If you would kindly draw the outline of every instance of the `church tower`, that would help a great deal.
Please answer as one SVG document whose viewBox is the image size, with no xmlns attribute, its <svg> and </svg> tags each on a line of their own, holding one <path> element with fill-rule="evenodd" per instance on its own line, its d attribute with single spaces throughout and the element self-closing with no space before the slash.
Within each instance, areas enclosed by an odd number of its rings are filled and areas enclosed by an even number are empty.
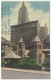
<svg viewBox="0 0 51 80">
<path fill-rule="evenodd" d="M 22 36 L 21 39 L 20 39 L 18 44 L 17 45 L 17 54 L 19 57 L 20 55 L 22 59 L 23 58 L 25 54 L 25 45 L 23 41 Z"/>
<path fill-rule="evenodd" d="M 34 52 L 36 56 L 37 62 L 38 64 L 42 64 L 42 52 L 43 46 L 38 36 L 34 37 L 36 38 L 33 38 L 32 42 L 34 46 L 33 45 Z"/>
<path fill-rule="evenodd" d="M 19 11 L 18 14 L 18 24 L 22 24 L 28 22 L 29 21 L 28 16 L 27 8 L 26 7 L 24 3 L 25 2 L 22 2 L 22 6 Z"/>
</svg>

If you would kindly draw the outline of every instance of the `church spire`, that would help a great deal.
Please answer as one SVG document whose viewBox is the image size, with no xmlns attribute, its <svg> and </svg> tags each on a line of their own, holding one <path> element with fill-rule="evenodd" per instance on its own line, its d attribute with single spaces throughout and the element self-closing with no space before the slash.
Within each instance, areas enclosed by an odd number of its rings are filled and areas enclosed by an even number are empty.
<svg viewBox="0 0 51 80">
<path fill-rule="evenodd" d="M 24 4 L 24 0 L 22 3 L 22 6 L 26 6 Z"/>
<path fill-rule="evenodd" d="M 20 40 L 19 41 L 19 42 L 23 42 L 22 36 Z"/>
</svg>

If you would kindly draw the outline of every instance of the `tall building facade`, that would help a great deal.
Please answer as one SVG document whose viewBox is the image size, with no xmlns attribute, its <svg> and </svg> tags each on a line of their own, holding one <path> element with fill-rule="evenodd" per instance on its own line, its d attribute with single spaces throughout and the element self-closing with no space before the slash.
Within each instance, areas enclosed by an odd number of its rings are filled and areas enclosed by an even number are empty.
<svg viewBox="0 0 51 80">
<path fill-rule="evenodd" d="M 34 36 L 35 38 L 36 35 L 40 36 L 40 25 L 38 20 L 36 21 L 34 21 L 21 24 L 17 25 L 11 26 L 11 41 L 16 43 L 16 44 L 19 42 L 21 35 L 22 37 L 26 47 L 27 49 L 27 47 L 31 47 L 31 42 Z"/>
<path fill-rule="evenodd" d="M 19 11 L 18 14 L 18 24 L 22 24 L 28 22 L 29 21 L 28 16 L 27 8 L 26 7 L 23 1 L 22 6 Z"/>
<path fill-rule="evenodd" d="M 48 36 L 45 38 L 43 45 L 44 43 L 44 48 L 49 49 L 50 49 L 50 35 L 46 35 Z"/>
<path fill-rule="evenodd" d="M 41 26 L 40 29 L 40 38 L 42 42 L 43 43 L 48 34 L 48 30 L 47 25 L 46 23 L 45 26 Z"/>
</svg>

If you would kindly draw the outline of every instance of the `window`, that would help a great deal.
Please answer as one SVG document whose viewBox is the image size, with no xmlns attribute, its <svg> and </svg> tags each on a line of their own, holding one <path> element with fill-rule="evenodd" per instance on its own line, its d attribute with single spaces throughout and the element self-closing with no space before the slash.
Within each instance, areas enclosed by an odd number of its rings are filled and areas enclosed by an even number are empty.
<svg viewBox="0 0 51 80">
<path fill-rule="evenodd" d="M 38 55 L 38 61 L 40 65 L 41 63 L 41 54 Z"/>
<path fill-rule="evenodd" d="M 38 45 L 38 49 L 41 49 L 41 45 Z"/>
</svg>

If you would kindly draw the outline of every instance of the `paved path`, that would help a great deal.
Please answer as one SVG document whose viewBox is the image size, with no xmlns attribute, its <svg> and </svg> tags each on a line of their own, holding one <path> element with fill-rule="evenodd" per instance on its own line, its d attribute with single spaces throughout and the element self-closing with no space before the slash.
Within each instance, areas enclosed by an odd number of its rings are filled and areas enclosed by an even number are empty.
<svg viewBox="0 0 51 80">
<path fill-rule="evenodd" d="M 1 78 L 4 79 L 49 79 L 50 77 L 50 73 L 45 71 L 41 71 L 31 70 L 17 69 L 9 68 L 2 68 L 1 73 Z"/>
</svg>

